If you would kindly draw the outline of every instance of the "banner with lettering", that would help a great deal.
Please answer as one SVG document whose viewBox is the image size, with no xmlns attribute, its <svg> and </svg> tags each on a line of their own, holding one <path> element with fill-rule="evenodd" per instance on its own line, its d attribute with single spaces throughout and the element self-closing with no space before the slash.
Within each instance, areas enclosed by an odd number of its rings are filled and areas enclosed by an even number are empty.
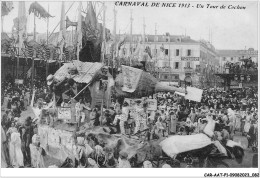
<svg viewBox="0 0 260 178">
<path fill-rule="evenodd" d="M 148 105 L 147 106 L 147 110 L 154 111 L 158 110 L 157 109 L 157 100 L 155 99 L 146 99 L 146 101 Z"/>
<path fill-rule="evenodd" d="M 136 90 L 137 86 L 142 74 L 142 70 L 136 68 L 125 66 L 122 65 L 123 82 L 123 84 L 122 91 L 123 91 L 127 92 L 132 93 Z"/>
<path fill-rule="evenodd" d="M 65 108 L 61 107 L 56 108 L 58 109 L 58 119 L 63 120 L 66 122 L 69 122 L 71 119 L 71 108 L 67 107 L 63 107 Z"/>
</svg>

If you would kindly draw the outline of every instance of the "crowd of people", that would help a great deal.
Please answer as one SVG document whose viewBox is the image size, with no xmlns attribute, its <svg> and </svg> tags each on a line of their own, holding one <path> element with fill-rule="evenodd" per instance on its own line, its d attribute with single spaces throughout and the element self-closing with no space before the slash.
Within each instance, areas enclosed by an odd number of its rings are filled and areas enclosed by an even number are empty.
<svg viewBox="0 0 260 178">
<path fill-rule="evenodd" d="M 250 57 L 249 59 L 245 59 L 243 63 L 239 62 L 235 63 L 227 62 L 225 63 L 225 67 L 230 69 L 229 72 L 232 73 L 238 73 L 249 74 L 247 73 L 254 74 L 256 71 L 257 73 L 258 67 L 257 63 L 255 63 Z"/>
<path fill-rule="evenodd" d="M 204 89 L 201 102 L 190 101 L 175 93 L 165 92 L 159 92 L 147 97 L 136 99 L 130 99 L 131 103 L 126 99 L 122 101 L 112 97 L 111 105 L 97 106 L 91 109 L 90 101 L 85 98 L 73 99 L 70 105 L 73 119 L 78 123 L 78 128 L 82 125 L 88 125 L 88 127 L 103 126 L 107 128 L 106 132 L 113 134 L 120 134 L 138 137 L 143 142 L 153 140 L 172 135 L 190 135 L 204 132 L 206 124 L 205 120 L 208 122 L 213 121 L 217 123 L 219 128 L 213 134 L 214 139 L 223 140 L 232 139 L 236 132 L 240 132 L 248 138 L 248 147 L 257 147 L 258 117 L 257 113 L 258 107 L 258 98 L 257 87 L 250 87 L 237 90 L 223 91 L 220 89 Z M 43 158 L 45 154 L 45 150 L 41 147 L 40 138 L 37 132 L 37 125 L 43 122 L 36 122 L 46 117 L 34 116 L 38 119 L 26 117 L 24 124 L 20 122 L 21 112 L 27 110 L 32 98 L 31 93 L 27 86 L 8 83 L 2 83 L 2 110 L 3 112 L 1 124 L 2 128 L 2 159 L 6 161 L 6 166 L 13 167 L 22 167 L 26 166 L 35 167 L 45 167 Z M 102 154 L 104 146 L 96 143 L 94 138 L 79 138 L 77 142 L 79 166 L 88 167 L 100 167 L 100 165 L 92 159 L 90 152 L 86 152 L 89 148 L 96 155 Z M 47 85 L 42 83 L 34 88 L 36 104 L 30 105 L 42 111 L 44 103 L 49 103 L 53 99 L 51 90 Z M 112 167 L 131 167 L 125 152 L 121 152 L 118 160 L 111 155 Z M 156 109 L 148 109 L 149 99 L 157 102 Z M 50 118 L 54 122 L 57 115 L 51 114 L 49 118 L 44 120 L 45 124 L 50 124 Z M 145 162 L 144 167 L 151 166 L 150 162 Z M 85 156 L 80 152 L 84 147 Z M 83 156 L 85 161 L 81 162 Z M 84 144 L 87 140 L 88 144 Z M 86 145 L 90 146 L 87 149 Z"/>
<path fill-rule="evenodd" d="M 30 89 L 30 84 L 26 82 L 22 84 L 15 83 L 11 78 L 7 78 L 9 79 L 2 82 L 1 105 L 2 116 L 1 123 L 1 129 L 2 155 L 1 159 L 2 167 L 22 167 L 27 166 L 38 167 L 40 166 L 45 167 L 41 164 L 38 164 L 36 157 L 41 158 L 39 151 L 40 145 L 39 136 L 35 133 L 37 133 L 37 124 L 35 119 L 29 116 L 22 119 L 22 112 L 26 112 L 31 104 L 35 105 L 31 103 L 32 97 L 32 93 Z M 48 92 L 47 86 L 45 82 L 35 81 L 35 95 L 34 100 L 38 100 L 39 98 L 43 98 L 45 102 L 51 102 L 48 98 L 50 92 Z M 43 163 L 42 159 L 39 163 Z M 45 153 L 41 150 L 42 154 Z"/>
</svg>

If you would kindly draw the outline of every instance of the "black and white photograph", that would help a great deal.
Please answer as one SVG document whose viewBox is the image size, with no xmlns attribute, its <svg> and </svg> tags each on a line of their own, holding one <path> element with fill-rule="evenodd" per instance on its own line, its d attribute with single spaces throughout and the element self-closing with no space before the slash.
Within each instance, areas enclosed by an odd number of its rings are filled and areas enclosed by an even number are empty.
<svg viewBox="0 0 260 178">
<path fill-rule="evenodd" d="M 1 171 L 2 176 L 24 176 L 33 172 L 37 176 L 66 176 L 113 175 L 119 173 L 113 169 L 86 169 L 61 169 L 56 168 L 173 168 L 169 169 L 152 169 L 142 171 L 147 176 L 173 176 L 230 177 L 259 177 L 258 164 L 258 87 L 259 1 L 40 1 L 1 1 Z M 122 169 L 120 175 L 129 176 L 142 174 L 128 169 Z M 29 168 L 55 168 L 51 169 L 27 169 Z M 50 172 L 47 170 L 57 170 L 56 174 Z M 139 172 L 144 169 L 134 169 Z"/>
</svg>

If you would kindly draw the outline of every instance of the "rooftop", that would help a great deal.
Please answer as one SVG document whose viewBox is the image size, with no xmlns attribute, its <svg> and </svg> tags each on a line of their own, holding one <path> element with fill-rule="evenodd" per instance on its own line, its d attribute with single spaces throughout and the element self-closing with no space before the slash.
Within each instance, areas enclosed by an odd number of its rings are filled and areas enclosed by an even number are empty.
<svg viewBox="0 0 260 178">
<path fill-rule="evenodd" d="M 250 48 L 247 50 L 217 50 L 218 55 L 221 57 L 221 56 L 226 57 L 234 57 L 238 56 L 236 57 L 249 56 L 247 55 L 252 56 L 256 56 L 258 55 L 258 51 L 253 49 L 254 48 Z"/>
<path fill-rule="evenodd" d="M 170 35 L 170 42 L 188 43 L 193 43 L 198 44 L 199 42 L 190 38 L 190 36 L 176 35 Z M 147 42 L 166 42 L 167 40 L 167 36 L 165 35 L 145 35 L 146 41 Z M 142 39 L 142 35 L 140 34 L 132 34 L 133 42 L 137 42 Z M 126 36 L 126 42 L 130 42 L 130 35 L 128 34 L 124 35 L 123 33 L 120 37 Z M 117 37 L 119 37 L 119 33 L 118 35 L 117 33 Z"/>
</svg>

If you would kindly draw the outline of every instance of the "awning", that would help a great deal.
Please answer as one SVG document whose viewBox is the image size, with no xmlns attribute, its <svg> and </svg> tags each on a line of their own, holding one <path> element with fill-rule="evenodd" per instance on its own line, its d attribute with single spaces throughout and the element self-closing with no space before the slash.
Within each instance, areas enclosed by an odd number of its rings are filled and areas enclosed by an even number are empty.
<svg viewBox="0 0 260 178">
<path fill-rule="evenodd" d="M 101 63 L 82 62 L 80 61 L 74 61 L 71 63 L 64 63 L 62 67 L 59 69 L 57 71 L 54 75 L 58 80 L 64 77 L 71 78 L 75 79 L 73 80 L 79 83 L 89 83 L 97 72 L 103 67 L 103 64 Z M 69 73 L 69 71 L 74 68 L 78 68 L 77 69 L 79 73 L 77 75 L 73 76 L 72 77 Z"/>
<path fill-rule="evenodd" d="M 181 96 L 185 96 L 185 93 L 177 92 L 176 90 L 175 94 L 177 94 Z"/>
<path fill-rule="evenodd" d="M 103 64 L 101 63 L 96 63 L 98 62 L 93 63 L 89 62 L 73 61 L 75 66 L 76 66 L 78 71 L 79 71 L 79 75 L 77 75 L 73 78 L 76 82 L 81 83 L 89 83 L 97 72 L 103 67 Z"/>
</svg>

